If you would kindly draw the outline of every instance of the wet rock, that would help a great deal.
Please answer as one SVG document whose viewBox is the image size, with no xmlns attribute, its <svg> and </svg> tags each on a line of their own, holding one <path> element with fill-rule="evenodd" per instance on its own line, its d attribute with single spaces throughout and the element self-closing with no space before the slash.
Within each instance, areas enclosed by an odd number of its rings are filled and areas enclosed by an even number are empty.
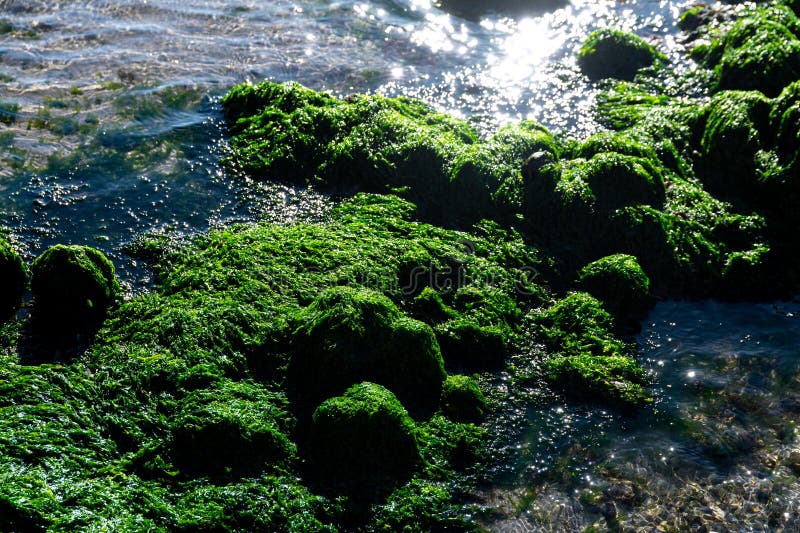
<svg viewBox="0 0 800 533">
<path fill-rule="evenodd" d="M 606 28 L 592 32 L 582 46 L 578 54 L 578 64 L 581 69 L 590 79 L 615 78 L 631 81 L 639 70 L 646 67 L 652 66 L 666 59 L 663 55 L 656 51 L 654 47 L 638 36 L 619 30 Z"/>
<path fill-rule="evenodd" d="M 255 385 L 225 381 L 215 388 L 197 390 L 190 393 L 182 400 L 174 424 L 174 444 L 173 451 L 176 465 L 185 473 L 192 475 L 252 475 L 267 469 L 286 465 L 295 452 L 295 448 L 286 435 L 287 428 L 283 422 L 288 416 L 279 405 L 280 399 Z"/>
<path fill-rule="evenodd" d="M 299 326 L 294 336 L 294 347 L 288 370 L 290 387 L 293 391 L 293 402 L 302 411 L 315 407 L 325 399 L 342 393 L 353 384 L 368 380 L 382 384 L 391 390 L 409 406 L 429 410 L 437 406 L 445 376 L 442 357 L 436 338 L 431 328 L 423 323 L 404 316 L 388 298 L 375 291 L 349 287 L 335 287 L 325 291 L 300 313 L 298 320 Z"/>
<path fill-rule="evenodd" d="M 120 286 L 116 278 L 114 266 L 101 251 L 85 246 L 73 246 L 57 245 L 43 252 L 33 263 L 31 269 L 31 288 L 34 298 L 34 314 L 37 319 L 54 328 L 91 327 L 104 319 L 107 310 L 120 293 Z"/>
<path fill-rule="evenodd" d="M 735 89 L 740 90 L 758 90 L 770 97 L 777 96 L 783 88 L 800 77 L 800 25 L 797 18 L 790 8 L 779 4 L 774 4 L 766 8 L 754 8 L 735 22 L 728 32 L 712 41 L 711 45 L 698 47 L 692 53 L 706 65 L 714 70 L 717 90 Z"/>
<path fill-rule="evenodd" d="M 4 321 L 19 307 L 23 295 L 27 287 L 28 279 L 28 275 L 27 270 L 21 258 L 11 245 L 0 236 L 0 324 Z"/>
<path fill-rule="evenodd" d="M 454 375 L 447 378 L 443 385 L 441 401 L 441 410 L 450 419 L 457 422 L 469 422 L 478 423 L 482 421 L 487 411 L 486 400 L 476 381 L 468 376 L 460 375 Z"/>
<path fill-rule="evenodd" d="M 618 254 L 602 258 L 587 265 L 579 272 L 577 283 L 579 288 L 591 294 L 603 302 L 604 308 L 614 316 L 616 323 L 626 331 L 634 331 L 638 329 L 638 321 L 642 319 L 654 302 L 649 293 L 650 281 L 635 257 L 623 254 Z"/>
<path fill-rule="evenodd" d="M 308 454 L 315 475 L 326 486 L 345 493 L 357 492 L 362 498 L 373 498 L 387 488 L 407 478 L 420 460 L 413 421 L 395 396 L 387 389 L 377 384 L 365 382 L 348 389 L 343 396 L 328 399 L 317 408 L 313 414 Z"/>
</svg>

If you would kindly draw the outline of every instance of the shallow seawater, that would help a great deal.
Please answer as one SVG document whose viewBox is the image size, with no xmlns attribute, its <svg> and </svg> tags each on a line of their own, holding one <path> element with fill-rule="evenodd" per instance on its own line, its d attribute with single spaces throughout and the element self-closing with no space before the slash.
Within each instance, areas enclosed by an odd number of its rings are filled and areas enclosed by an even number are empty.
<svg viewBox="0 0 800 533">
<path fill-rule="evenodd" d="M 360 91 L 418 96 L 444 111 L 471 118 L 487 134 L 503 123 L 528 117 L 552 128 L 579 134 L 596 129 L 590 111 L 594 89 L 578 72 L 573 58 L 585 34 L 599 26 L 618 25 L 653 40 L 680 62 L 674 22 L 681 4 L 644 0 L 623 3 L 578 1 L 560 10 L 513 19 L 492 13 L 469 21 L 436 8 L 429 0 L 331 1 L 115 0 L 1 0 L 0 5 L 0 105 L 11 105 L 15 123 L 0 127 L 0 223 L 8 228 L 29 259 L 56 242 L 84 243 L 99 247 L 112 256 L 129 288 L 137 287 L 143 274 L 120 249 L 142 232 L 192 233 L 219 223 L 263 217 L 286 219 L 324 209 L 325 200 L 311 192 L 272 186 L 258 187 L 226 172 L 218 163 L 225 146 L 218 99 L 234 83 L 264 79 L 293 80 L 342 95 Z"/>
<path fill-rule="evenodd" d="M 307 0 L 0 0 L 0 116 L 10 108 L 14 123 L 0 123 L 0 226 L 7 228 L 29 260 L 55 242 L 89 244 L 111 255 L 131 293 L 145 288 L 146 273 L 124 249 L 142 233 L 192 234 L 217 225 L 265 218 L 278 221 L 319 215 L 331 201 L 312 190 L 253 183 L 230 173 L 219 163 L 225 151 L 225 132 L 218 101 L 229 87 L 242 81 L 291 80 L 339 94 L 371 92 L 417 96 L 442 110 L 473 120 L 486 135 L 505 122 L 534 118 L 552 129 L 580 136 L 597 129 L 590 110 L 597 88 L 580 75 L 573 59 L 586 33 L 613 24 L 652 40 L 681 68 L 688 68 L 674 22 L 685 2 L 640 0 L 622 2 L 577 0 L 565 8 L 515 19 L 492 13 L 471 21 L 437 9 L 429 0 L 333 1 Z M 798 489 L 788 482 L 792 451 L 798 448 L 793 426 L 800 415 L 800 328 L 798 303 L 771 305 L 663 302 L 654 310 L 639 337 L 641 361 L 653 376 L 654 407 L 636 418 L 567 401 L 541 387 L 534 370 L 526 387 L 498 380 L 498 390 L 509 392 L 510 414 L 499 422 L 492 483 L 475 492 L 481 523 L 496 531 L 579 530 L 603 519 L 604 508 L 613 501 L 626 525 L 686 529 L 692 524 L 672 523 L 680 515 L 742 531 L 798 528 Z"/>
<path fill-rule="evenodd" d="M 577 531 L 596 523 L 602 528 L 615 525 L 606 521 L 602 514 L 612 503 L 620 518 L 616 525 L 682 530 L 703 525 L 713 531 L 793 531 L 800 527 L 800 490 L 794 481 L 800 467 L 796 429 L 800 414 L 800 301 L 772 304 L 741 304 L 714 302 L 662 302 L 651 312 L 638 339 L 640 361 L 651 375 L 654 406 L 635 416 L 568 402 L 554 393 L 528 392 L 524 411 L 511 411 L 503 424 L 512 426 L 497 440 L 503 459 L 493 473 L 492 484 L 476 492 L 476 500 L 484 509 L 488 528 L 497 531 Z M 525 396 L 525 389 L 512 393 L 512 397 Z"/>
</svg>

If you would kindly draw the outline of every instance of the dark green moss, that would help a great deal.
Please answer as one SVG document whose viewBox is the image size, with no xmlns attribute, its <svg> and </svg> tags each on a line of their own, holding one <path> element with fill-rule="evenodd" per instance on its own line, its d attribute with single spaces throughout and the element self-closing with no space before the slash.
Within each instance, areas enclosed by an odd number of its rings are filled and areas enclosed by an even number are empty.
<svg viewBox="0 0 800 533">
<path fill-rule="evenodd" d="M 706 66 L 714 69 L 716 89 L 757 90 L 768 96 L 777 96 L 783 88 L 800 77 L 800 41 L 797 37 L 800 33 L 800 23 L 792 11 L 787 7 L 776 4 L 769 7 L 752 9 L 739 19 L 721 36 L 712 40 L 711 45 L 696 52 Z"/>
<path fill-rule="evenodd" d="M 423 103 L 412 99 L 357 95 L 342 101 L 295 84 L 277 84 L 265 82 L 257 86 L 244 85 L 235 88 L 222 100 L 233 134 L 229 165 L 257 179 L 274 179 L 304 183 L 315 182 L 341 193 L 360 191 L 401 194 L 417 203 L 424 217 L 445 224 L 466 225 L 483 218 L 504 219 L 510 214 L 504 206 L 513 201 L 513 194 L 504 194 L 505 189 L 513 190 L 522 163 L 536 149 L 554 142 L 547 130 L 532 121 L 504 127 L 486 142 L 479 142 L 477 132 L 467 123 L 434 111 Z"/>
<path fill-rule="evenodd" d="M 443 386 L 441 400 L 441 410 L 449 418 L 457 422 L 473 422 L 477 423 L 483 420 L 487 410 L 486 400 L 476 381 L 469 376 L 461 375 L 454 375 L 447 378 Z"/>
<path fill-rule="evenodd" d="M 447 321 L 436 328 L 438 339 L 442 349 L 442 353 L 449 368 L 463 369 L 469 371 L 482 371 L 500 368 L 509 350 L 507 337 L 501 328 L 493 326 L 483 326 L 473 318 L 465 317 Z"/>
<path fill-rule="evenodd" d="M 433 332 L 429 326 L 404 316 L 388 298 L 374 291 L 344 287 L 335 287 L 324 292 L 299 315 L 299 327 L 294 336 L 294 353 L 289 364 L 289 380 L 297 396 L 296 401 L 302 405 L 316 405 L 326 398 L 340 394 L 351 385 L 367 380 L 381 383 L 397 394 L 408 405 L 430 407 L 437 401 L 445 376 L 441 354 Z"/>
<path fill-rule="evenodd" d="M 546 309 L 538 312 L 535 319 L 541 328 L 541 333 L 548 346 L 554 351 L 569 356 L 575 356 L 588 354 L 594 356 L 617 356 L 624 347 L 623 343 L 613 335 L 614 323 L 613 317 L 603 309 L 602 304 L 588 293 L 573 292 Z"/>
<path fill-rule="evenodd" d="M 2 291 L 0 291 L 0 325 L 18 308 L 20 304 L 28 283 L 28 276 L 27 269 L 19 255 L 9 243 L 0 235 L 0 278 L 2 286 Z"/>
<path fill-rule="evenodd" d="M 365 382 L 348 389 L 343 396 L 328 399 L 314 411 L 308 453 L 315 474 L 323 484 L 349 494 L 356 493 L 363 498 L 376 498 L 384 489 L 408 478 L 420 462 L 419 448 L 416 440 L 414 423 L 398 400 L 390 391 L 379 385 Z"/>
<path fill-rule="evenodd" d="M 191 475 L 256 474 L 264 470 L 286 469 L 288 463 L 295 454 L 295 447 L 286 436 L 289 417 L 281 404 L 281 399 L 247 383 L 236 383 L 225 381 L 216 386 L 191 392 L 182 400 L 174 424 L 174 453 L 176 465 L 184 472 Z"/>
<path fill-rule="evenodd" d="M 424 531 L 449 532 L 479 531 L 478 527 L 465 517 L 460 505 L 454 502 L 451 493 L 444 484 L 416 479 L 394 491 L 387 499 L 387 504 L 380 509 L 373 521 L 375 531 L 412 533 Z"/>
<path fill-rule="evenodd" d="M 604 306 L 614 317 L 618 324 L 636 324 L 642 319 L 653 304 L 650 295 L 650 281 L 635 257 L 623 254 L 617 254 L 602 258 L 587 265 L 578 273 L 577 286 L 602 301 Z"/>
<path fill-rule="evenodd" d="M 34 298 L 34 313 L 53 327 L 76 327 L 89 326 L 103 319 L 109 306 L 114 302 L 120 291 L 120 286 L 116 278 L 113 264 L 98 250 L 84 246 L 71 246 L 57 245 L 42 253 L 33 263 L 31 269 L 31 287 Z"/>
<path fill-rule="evenodd" d="M 578 54 L 578 64 L 582 71 L 591 79 L 613 78 L 632 80 L 640 69 L 652 66 L 667 59 L 641 37 L 616 29 L 606 28 L 591 33 L 582 46 Z"/>
<path fill-rule="evenodd" d="M 652 401 L 643 386 L 646 381 L 644 371 L 633 359 L 623 356 L 601 356 L 579 355 L 577 356 L 551 358 L 547 363 L 548 379 L 570 395 L 619 406 L 624 408 L 641 406 Z"/>
</svg>

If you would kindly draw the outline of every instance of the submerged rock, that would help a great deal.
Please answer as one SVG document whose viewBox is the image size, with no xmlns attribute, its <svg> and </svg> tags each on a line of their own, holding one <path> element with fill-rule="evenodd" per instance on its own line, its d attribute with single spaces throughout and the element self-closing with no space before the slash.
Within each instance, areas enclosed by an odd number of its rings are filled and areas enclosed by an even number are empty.
<svg viewBox="0 0 800 533">
<path fill-rule="evenodd" d="M 364 382 L 350 388 L 341 396 L 328 399 L 315 410 L 312 419 L 308 455 L 314 473 L 324 485 L 347 494 L 355 493 L 361 498 L 371 499 L 379 495 L 386 489 L 408 478 L 420 460 L 414 422 L 394 395 L 387 389 L 374 383 Z"/>
<path fill-rule="evenodd" d="M 582 46 L 578 54 L 578 64 L 582 72 L 587 75 L 590 79 L 615 78 L 626 80 L 632 80 L 640 69 L 652 66 L 667 59 L 643 39 L 633 34 L 616 29 L 606 28 L 591 33 Z"/>
<path fill-rule="evenodd" d="M 9 243 L 0 236 L 0 324 L 7 318 L 18 308 L 27 287 L 28 277 L 27 269 L 19 255 Z"/>
<path fill-rule="evenodd" d="M 56 328 L 89 327 L 100 322 L 105 317 L 107 308 L 111 305 L 120 293 L 120 286 L 116 278 L 114 266 L 101 251 L 85 246 L 74 246 L 56 245 L 43 252 L 32 264 L 31 288 L 34 298 L 34 312 L 36 316 Z"/>
</svg>

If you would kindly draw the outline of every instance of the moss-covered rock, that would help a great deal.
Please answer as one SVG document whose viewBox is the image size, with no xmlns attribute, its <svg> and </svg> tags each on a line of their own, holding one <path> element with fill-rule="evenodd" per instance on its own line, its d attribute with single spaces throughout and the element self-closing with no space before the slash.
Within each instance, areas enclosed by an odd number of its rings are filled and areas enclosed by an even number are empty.
<svg viewBox="0 0 800 533">
<path fill-rule="evenodd" d="M 404 316 L 386 296 L 371 290 L 348 287 L 336 287 L 325 291 L 300 314 L 298 328 L 294 336 L 294 353 L 289 364 L 289 378 L 296 395 L 295 399 L 299 406 L 317 405 L 326 398 L 340 394 L 353 384 L 368 380 L 380 383 L 391 390 L 412 407 L 432 407 L 438 399 L 445 376 L 441 353 L 432 329 L 423 323 Z"/>
<path fill-rule="evenodd" d="M 733 24 L 727 32 L 712 40 L 711 45 L 697 48 L 693 53 L 709 68 L 714 70 L 716 89 L 757 90 L 770 97 L 778 95 L 782 89 L 800 77 L 800 23 L 792 10 L 779 4 L 763 8 L 753 8 Z"/>
<path fill-rule="evenodd" d="M 308 454 L 314 473 L 324 485 L 348 494 L 356 491 L 364 498 L 373 498 L 387 488 L 408 478 L 420 461 L 419 449 L 415 435 L 415 425 L 402 405 L 390 391 L 377 384 L 365 382 L 349 388 L 343 395 L 328 399 L 313 412 Z"/>
<path fill-rule="evenodd" d="M 194 391 L 182 400 L 174 424 L 174 446 L 173 451 L 176 465 L 184 472 L 191 475 L 256 474 L 266 469 L 273 470 L 285 469 L 295 453 L 295 447 L 287 437 L 289 419 L 281 398 L 249 383 L 237 383 L 227 381 L 216 387 Z"/>
<path fill-rule="evenodd" d="M 487 405 L 486 400 L 476 381 L 471 377 L 463 375 L 452 375 L 447 378 L 443 386 L 441 400 L 441 410 L 450 419 L 457 422 L 467 422 L 480 423 L 484 418 L 487 411 Z"/>
<path fill-rule="evenodd" d="M 535 320 L 540 327 L 540 331 L 546 343 L 553 351 L 570 356 L 576 355 L 611 356 L 618 355 L 623 348 L 624 344 L 613 335 L 614 319 L 603 307 L 600 301 L 587 293 L 579 292 L 572 292 L 548 308 L 540 311 L 535 315 Z"/>
<path fill-rule="evenodd" d="M 34 298 L 34 314 L 54 327 L 81 327 L 95 324 L 103 319 L 109 306 L 113 303 L 120 293 L 120 286 L 116 278 L 114 266 L 101 251 L 85 246 L 75 246 L 56 245 L 43 252 L 33 263 L 31 269 L 31 288 Z"/>
<path fill-rule="evenodd" d="M 632 79 L 640 69 L 652 66 L 666 59 L 652 46 L 640 37 L 617 29 L 605 28 L 591 33 L 583 44 L 578 54 L 578 64 L 584 74 L 593 79 L 609 78 Z"/>
<path fill-rule="evenodd" d="M 436 331 L 443 356 L 449 368 L 455 368 L 470 371 L 482 371 L 496 369 L 502 366 L 509 349 L 507 336 L 501 328 L 489 325 L 485 327 L 472 317 L 459 317 L 437 326 Z"/>
<path fill-rule="evenodd" d="M 256 86 L 246 84 L 233 88 L 222 101 L 232 132 L 232 153 L 227 161 L 233 167 L 257 179 L 273 179 L 305 183 L 314 182 L 342 193 L 361 191 L 399 194 L 419 204 L 421 216 L 446 224 L 466 225 L 484 218 L 504 219 L 511 214 L 504 207 L 509 200 L 500 190 L 512 188 L 523 162 L 537 148 L 554 142 L 546 129 L 534 122 L 524 122 L 503 128 L 485 142 L 479 141 L 477 133 L 468 123 L 440 113 L 415 99 L 357 95 L 342 101 L 295 84 L 279 84 L 265 82 Z"/>
<path fill-rule="evenodd" d="M 740 197 L 753 194 L 757 181 L 757 154 L 764 149 L 764 137 L 762 133 L 767 131 L 769 123 L 770 101 L 758 91 L 725 91 L 715 95 L 707 107 L 706 114 L 705 127 L 700 144 L 703 156 L 703 173 L 705 181 L 712 191 L 717 191 L 728 197 Z"/>
<path fill-rule="evenodd" d="M 576 356 L 550 358 L 546 365 L 547 376 L 550 381 L 571 396 L 587 399 L 594 402 L 605 403 L 625 408 L 634 408 L 651 402 L 652 400 L 643 386 L 646 382 L 644 370 L 632 358 L 624 356 L 601 356 L 580 355 Z"/>
<path fill-rule="evenodd" d="M 0 235 L 0 281 L 2 290 L 0 292 L 0 323 L 7 319 L 20 304 L 28 284 L 28 275 L 26 267 L 19 255 L 10 244 Z"/>
<path fill-rule="evenodd" d="M 603 302 L 604 307 L 614 317 L 617 324 L 624 325 L 626 330 L 635 329 L 627 326 L 632 326 L 642 319 L 653 304 L 650 294 L 650 281 L 635 257 L 623 254 L 616 254 L 602 258 L 587 265 L 578 273 L 577 286 L 582 290 L 592 295 Z"/>
</svg>

